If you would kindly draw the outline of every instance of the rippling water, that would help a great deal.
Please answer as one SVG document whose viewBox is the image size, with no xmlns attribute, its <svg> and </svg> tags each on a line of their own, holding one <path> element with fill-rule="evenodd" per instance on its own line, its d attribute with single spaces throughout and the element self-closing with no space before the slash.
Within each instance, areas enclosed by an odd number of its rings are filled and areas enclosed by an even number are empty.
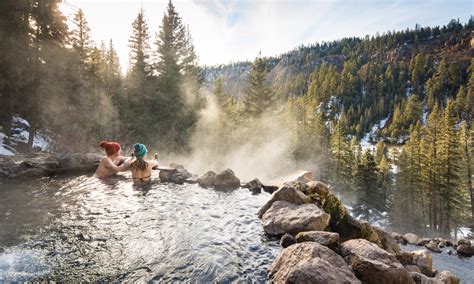
<svg viewBox="0 0 474 284">
<path fill-rule="evenodd" d="M 10 183 L 0 185 L 0 280 L 74 280 L 93 281 L 108 280 L 143 281 L 147 280 L 209 282 L 249 281 L 262 282 L 267 280 L 266 270 L 280 249 L 279 242 L 267 240 L 256 214 L 258 210 L 269 198 L 269 194 L 252 195 L 246 188 L 225 193 L 201 188 L 196 185 L 152 184 L 145 187 L 133 186 L 130 177 L 126 175 L 106 183 L 87 176 Z"/>
</svg>

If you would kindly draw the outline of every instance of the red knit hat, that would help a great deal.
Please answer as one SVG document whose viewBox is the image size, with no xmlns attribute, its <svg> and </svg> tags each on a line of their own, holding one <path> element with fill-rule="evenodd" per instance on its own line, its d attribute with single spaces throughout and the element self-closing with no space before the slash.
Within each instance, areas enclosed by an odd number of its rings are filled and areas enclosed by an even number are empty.
<svg viewBox="0 0 474 284">
<path fill-rule="evenodd" d="M 119 144 L 115 142 L 101 141 L 99 145 L 101 147 L 105 149 L 108 156 L 110 156 L 115 154 L 121 149 L 120 144 Z"/>
</svg>

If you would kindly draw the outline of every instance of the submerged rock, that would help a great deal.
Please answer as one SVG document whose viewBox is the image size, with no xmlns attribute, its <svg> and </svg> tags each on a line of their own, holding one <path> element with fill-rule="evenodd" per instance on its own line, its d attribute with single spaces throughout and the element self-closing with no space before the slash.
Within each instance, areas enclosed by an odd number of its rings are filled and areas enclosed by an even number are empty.
<svg viewBox="0 0 474 284">
<path fill-rule="evenodd" d="M 226 169 L 215 176 L 213 185 L 215 189 L 220 190 L 227 190 L 236 189 L 240 187 L 240 180 L 231 169 Z"/>
<path fill-rule="evenodd" d="M 259 218 L 262 218 L 265 212 L 271 207 L 274 202 L 279 201 L 286 201 L 295 204 L 302 204 L 309 203 L 310 199 L 303 193 L 297 190 L 293 187 L 284 185 L 278 190 L 273 193 L 271 199 L 259 210 L 258 214 Z"/>
<path fill-rule="evenodd" d="M 286 233 L 295 234 L 305 231 L 320 231 L 325 229 L 329 223 L 330 216 L 314 204 L 303 204 L 299 205 L 287 202 L 288 201 L 275 201 L 270 208 L 265 213 L 262 218 L 263 228 L 267 234 L 278 236 Z"/>
<path fill-rule="evenodd" d="M 322 245 L 329 247 L 336 247 L 339 240 L 339 234 L 337 233 L 322 231 L 308 231 L 306 232 L 301 232 L 296 235 L 296 241 L 297 243 L 308 242 L 316 242 Z"/>
<path fill-rule="evenodd" d="M 269 268 L 269 277 L 272 282 L 277 283 L 361 283 L 344 261 L 343 258 L 330 249 L 315 242 L 305 242 L 290 246 L 281 252 Z"/>
<path fill-rule="evenodd" d="M 397 259 L 394 255 L 382 249 L 376 245 L 364 239 L 353 239 L 345 242 L 341 244 L 341 252 L 348 265 L 351 267 L 357 277 L 364 283 L 414 283 L 410 274 Z"/>
<path fill-rule="evenodd" d="M 215 176 L 216 178 L 216 173 L 212 171 L 208 171 L 202 176 L 198 179 L 198 185 L 204 188 L 209 188 L 214 186 Z"/>
</svg>

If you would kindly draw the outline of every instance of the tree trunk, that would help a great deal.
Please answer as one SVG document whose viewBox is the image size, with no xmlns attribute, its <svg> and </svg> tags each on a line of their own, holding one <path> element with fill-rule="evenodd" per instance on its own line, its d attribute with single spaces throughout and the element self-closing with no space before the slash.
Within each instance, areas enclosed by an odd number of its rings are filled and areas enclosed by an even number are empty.
<svg viewBox="0 0 474 284">
<path fill-rule="evenodd" d="M 28 144 L 27 142 L 28 148 L 28 150 L 31 151 L 33 150 L 33 146 L 34 138 L 36 134 L 36 124 L 34 123 L 32 123 L 30 128 L 29 131 Z"/>
</svg>

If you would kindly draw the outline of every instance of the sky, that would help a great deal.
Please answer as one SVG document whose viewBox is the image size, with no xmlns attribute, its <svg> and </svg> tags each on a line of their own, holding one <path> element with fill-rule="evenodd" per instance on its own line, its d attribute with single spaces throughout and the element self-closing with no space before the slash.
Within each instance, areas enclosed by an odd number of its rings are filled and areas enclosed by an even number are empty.
<svg viewBox="0 0 474 284">
<path fill-rule="evenodd" d="M 300 45 L 340 39 L 346 37 L 372 35 L 392 30 L 398 30 L 414 27 L 416 23 L 426 26 L 445 25 L 452 19 L 459 19 L 464 24 L 474 13 L 474 0 L 453 0 L 449 1 L 419 0 L 390 1 L 386 0 L 260 0 L 174 0 L 173 2 L 184 23 L 189 26 L 197 54 L 201 65 L 214 65 L 254 59 L 260 52 L 264 56 L 274 56 L 290 50 Z M 83 10 L 91 29 L 92 37 L 97 44 L 102 40 L 106 42 L 112 39 L 119 55 L 122 69 L 126 71 L 128 64 L 128 40 L 131 34 L 131 24 L 143 6 L 153 41 L 159 29 L 168 0 L 64 0 L 60 7 L 71 23 L 72 16 L 79 8 Z"/>
</svg>

